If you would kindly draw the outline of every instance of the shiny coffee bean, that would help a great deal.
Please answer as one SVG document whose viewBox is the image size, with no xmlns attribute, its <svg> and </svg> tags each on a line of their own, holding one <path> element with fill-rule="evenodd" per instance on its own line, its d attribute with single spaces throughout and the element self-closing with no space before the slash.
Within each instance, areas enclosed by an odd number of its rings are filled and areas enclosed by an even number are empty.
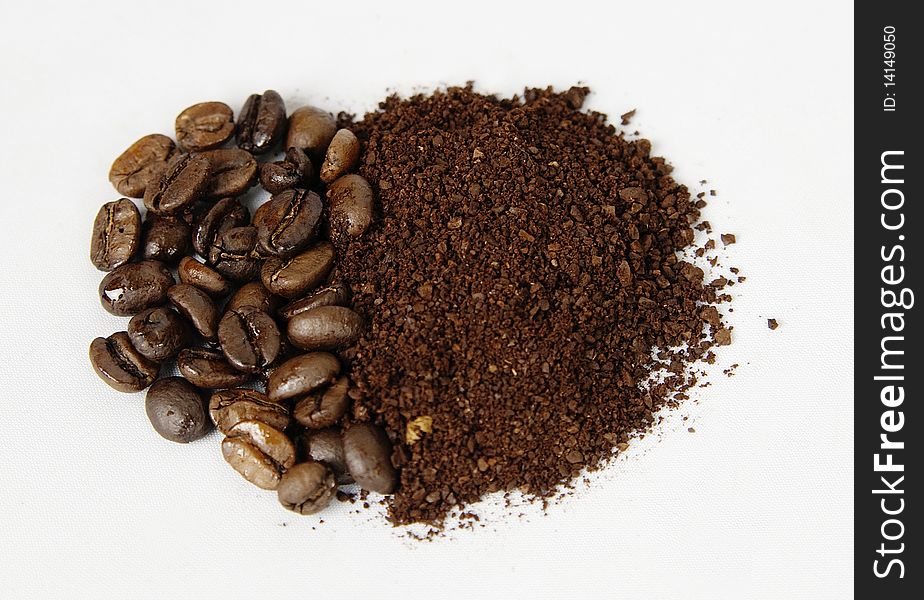
<svg viewBox="0 0 924 600">
<path fill-rule="evenodd" d="M 139 263 L 125 264 L 113 270 L 104 277 L 99 286 L 99 294 L 102 305 L 109 312 L 117 316 L 131 316 L 151 307 L 165 304 L 167 291 L 175 282 L 172 275 L 164 264 L 154 261 L 144 261 Z"/>
<path fill-rule="evenodd" d="M 320 429 L 332 426 L 339 422 L 349 409 L 351 400 L 348 396 L 349 382 L 348 378 L 344 376 L 339 378 L 326 388 L 312 392 L 305 397 L 297 401 L 293 410 L 293 416 L 301 424 L 310 429 Z"/>
<path fill-rule="evenodd" d="M 152 384 L 159 372 L 159 366 L 154 362 L 147 359 L 134 348 L 126 332 L 118 332 L 106 338 L 97 338 L 90 344 L 89 357 L 95 371 L 100 378 L 115 390 L 122 392 L 138 392 Z"/>
<path fill-rule="evenodd" d="M 90 255 L 92 264 L 101 271 L 110 271 L 129 262 L 136 253 L 141 235 L 141 216 L 135 204 L 130 200 L 124 198 L 119 200 L 106 203 L 101 207 L 94 221 Z"/>
<path fill-rule="evenodd" d="M 260 271 L 261 280 L 266 288 L 275 294 L 291 299 L 301 296 L 322 284 L 332 269 L 334 260 L 334 248 L 329 242 L 323 242 L 292 258 L 286 259 L 275 257 L 268 258 L 264 263 Z"/>
<path fill-rule="evenodd" d="M 319 289 L 302 298 L 293 301 L 280 308 L 278 313 L 281 318 L 287 321 L 291 319 L 296 315 L 318 307 L 335 305 L 342 306 L 348 305 L 352 297 L 352 293 L 349 287 L 343 283 L 337 283 Z"/>
<path fill-rule="evenodd" d="M 285 137 L 287 127 L 286 110 L 282 97 L 275 90 L 267 90 L 262 94 L 253 94 L 248 97 L 239 115 L 236 131 L 236 138 L 238 147 L 255 154 L 261 154 L 270 150 Z"/>
<path fill-rule="evenodd" d="M 240 370 L 252 373 L 258 372 L 275 360 L 280 350 L 281 335 L 275 321 L 266 313 L 254 307 L 245 306 L 235 310 L 227 311 L 219 323 L 218 332 L 219 342 L 228 362 Z"/>
<path fill-rule="evenodd" d="M 200 388 L 212 389 L 231 388 L 250 382 L 251 376 L 236 369 L 228 363 L 221 351 L 202 348 L 188 348 L 181 351 L 177 357 L 177 366 L 180 373 L 194 385 Z"/>
<path fill-rule="evenodd" d="M 259 282 L 250 282 L 242 286 L 230 299 L 225 309 L 227 311 L 235 310 L 245 306 L 250 306 L 255 307 L 264 312 L 271 315 L 275 313 L 282 301 L 280 297 L 274 295 L 270 292 Z"/>
<path fill-rule="evenodd" d="M 300 313 L 288 321 L 288 337 L 295 346 L 304 350 L 338 350 L 355 344 L 363 330 L 363 320 L 358 314 L 348 308 L 340 306 L 322 306 Z"/>
<path fill-rule="evenodd" d="M 109 180 L 119 193 L 129 197 L 138 198 L 142 197 L 148 185 L 166 165 L 167 161 L 177 152 L 173 140 L 166 136 L 159 134 L 151 134 L 141 138 L 124 151 L 112 164 L 109 174 Z"/>
<path fill-rule="evenodd" d="M 286 148 L 296 147 L 304 150 L 309 154 L 319 159 L 323 157 L 337 130 L 335 119 L 331 114 L 318 108 L 305 106 L 294 111 L 289 117 L 289 126 L 286 144 Z"/>
<path fill-rule="evenodd" d="M 230 229 L 250 224 L 250 214 L 247 208 L 234 198 L 225 198 L 215 203 L 202 217 L 197 223 L 193 237 L 193 246 L 197 253 L 204 257 L 208 257 L 212 246 L 217 238 Z"/>
<path fill-rule="evenodd" d="M 177 142 L 181 148 L 188 152 L 199 152 L 222 146 L 234 133 L 233 111 L 226 104 L 219 102 L 203 102 L 189 107 L 180 113 L 176 119 L 175 125 Z"/>
<path fill-rule="evenodd" d="M 147 391 L 145 403 L 146 413 L 155 431 L 167 440 L 179 443 L 189 443 L 206 435 L 212 427 L 203 396 L 197 388 L 181 377 L 168 377 L 156 381 Z"/>
<path fill-rule="evenodd" d="M 392 445 L 384 431 L 378 427 L 367 423 L 353 425 L 343 432 L 343 446 L 346 465 L 353 478 L 363 489 L 384 494 L 391 494 L 399 483 L 397 473 L 391 461 Z"/>
<path fill-rule="evenodd" d="M 283 256 L 288 256 L 300 250 L 314 239 L 319 225 L 323 208 L 321 199 L 315 192 L 301 189 L 292 189 L 273 196 L 266 204 L 262 205 L 254 219 L 260 247 L 268 253 Z"/>
<path fill-rule="evenodd" d="M 283 474 L 277 488 L 278 499 L 282 506 L 291 511 L 304 515 L 315 514 L 328 506 L 336 493 L 337 484 L 334 475 L 328 467 L 319 462 L 311 461 L 295 465 Z"/>
<path fill-rule="evenodd" d="M 177 313 L 166 307 L 156 307 L 141 312 L 134 316 L 128 323 L 127 332 L 133 345 L 138 352 L 151 361 L 162 362 L 177 355 L 181 349 L 188 344 L 188 331 L 186 323 Z"/>
<path fill-rule="evenodd" d="M 232 228 L 222 234 L 214 243 L 209 254 L 209 261 L 222 275 L 236 281 L 248 281 L 257 277 L 260 272 L 260 261 L 256 254 L 257 236 L 257 229 L 252 226 Z"/>
<path fill-rule="evenodd" d="M 330 427 L 325 429 L 305 431 L 299 439 L 300 453 L 307 458 L 323 463 L 331 469 L 339 485 L 347 485 L 355 483 L 347 468 L 343 448 L 343 442 L 341 432 L 339 428 Z"/>
<path fill-rule="evenodd" d="M 185 283 L 181 283 L 171 287 L 167 293 L 167 297 L 173 305 L 199 335 L 209 342 L 214 342 L 218 339 L 217 335 L 219 320 L 219 312 L 213 300 L 202 290 L 192 285 Z"/>
<path fill-rule="evenodd" d="M 178 154 L 172 158 L 147 187 L 144 196 L 144 205 L 152 214 L 177 214 L 191 207 L 193 203 L 203 195 L 207 189 L 212 167 L 208 159 L 201 155 Z"/>
<path fill-rule="evenodd" d="M 222 452 L 225 460 L 247 480 L 262 489 L 272 490 L 276 489 L 283 473 L 295 464 L 296 452 L 294 445 L 284 433 L 264 423 L 251 420 L 244 420 L 231 427 L 227 436 L 222 443 Z"/>
<path fill-rule="evenodd" d="M 358 162 L 360 154 L 360 143 L 351 130 L 341 128 L 332 139 L 326 153 L 325 158 L 320 170 L 320 178 L 324 183 L 329 184 L 354 169 Z"/>
<path fill-rule="evenodd" d="M 220 273 L 195 259 L 189 256 L 182 258 L 178 267 L 178 271 L 179 277 L 182 282 L 195 286 L 208 294 L 213 298 L 222 298 L 230 291 L 231 287 L 228 281 Z"/>
<path fill-rule="evenodd" d="M 148 260 L 156 260 L 168 263 L 175 263 L 183 256 L 189 252 L 190 240 L 190 226 L 185 220 L 181 218 L 149 214 L 145 220 L 142 248 L 144 258 Z"/>
<path fill-rule="evenodd" d="M 284 431 L 289 426 L 291 419 L 288 410 L 284 404 L 270 402 L 264 394 L 256 390 L 243 388 L 217 391 L 213 393 L 209 402 L 209 412 L 213 421 L 220 431 L 227 434 L 233 426 L 242 421 L 249 420 L 262 422 L 280 431 Z"/>
<path fill-rule="evenodd" d="M 273 371 L 269 377 L 267 385 L 267 396 L 272 401 L 277 402 L 293 397 L 306 395 L 334 381 L 340 370 L 340 364 L 337 358 L 331 354 L 323 352 L 316 352 L 298 356 L 285 362 Z"/>
<path fill-rule="evenodd" d="M 288 148 L 284 160 L 271 163 L 264 163 L 260 165 L 259 177 L 261 186 L 269 193 L 276 194 L 288 189 L 297 188 L 306 188 L 312 184 L 315 176 L 313 164 L 307 154 L 301 148 Z"/>
<path fill-rule="evenodd" d="M 362 236 L 371 224 L 373 215 L 373 190 L 367 181 L 359 175 L 349 174 L 338 179 L 328 188 L 327 197 L 330 207 L 330 233 L 332 241 L 347 237 L 356 238 Z"/>
<path fill-rule="evenodd" d="M 246 192 L 256 181 L 258 169 L 258 163 L 251 154 L 244 150 L 231 148 L 229 149 L 217 149 L 204 152 L 200 155 L 207 157 L 211 166 L 211 174 L 205 196 L 209 198 L 217 198 L 238 196 Z"/>
</svg>

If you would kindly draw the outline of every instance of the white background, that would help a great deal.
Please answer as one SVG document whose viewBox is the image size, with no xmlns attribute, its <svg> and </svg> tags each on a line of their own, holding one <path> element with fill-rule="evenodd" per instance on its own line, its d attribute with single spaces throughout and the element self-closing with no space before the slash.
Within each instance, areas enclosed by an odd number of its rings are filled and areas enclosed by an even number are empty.
<svg viewBox="0 0 924 600">
<path fill-rule="evenodd" d="M 526 3 L 426 2 L 419 14 L 388 2 L 280 3 L 266 19 L 267 2 L 186 2 L 4 2 L 0 23 L 0 168 L 3 176 L 0 296 L 0 598 L 326 597 L 549 598 L 847 598 L 852 595 L 853 441 L 852 17 L 849 2 L 775 2 L 764 10 L 743 2 Z M 542 514 L 532 507 L 504 520 L 484 506 L 487 526 L 425 543 L 413 542 L 370 512 L 339 504 L 319 520 L 285 513 L 272 495 L 250 487 L 222 462 L 216 434 L 189 446 L 171 445 L 155 435 L 144 416 L 142 395 L 120 395 L 103 386 L 89 368 L 86 352 L 90 339 L 125 327 L 125 320 L 106 315 L 93 297 L 101 275 L 87 261 L 90 226 L 99 205 L 117 197 L 106 178 L 111 160 L 142 134 L 171 133 L 175 113 L 198 100 L 225 100 L 237 111 L 248 93 L 275 88 L 293 105 L 311 103 L 332 110 L 370 110 L 389 88 L 401 91 L 471 79 L 482 89 L 510 95 L 529 85 L 589 83 L 595 91 L 588 105 L 614 115 L 638 107 L 634 123 L 674 165 L 679 180 L 719 190 L 705 214 L 718 231 L 738 234 L 725 265 L 739 265 L 749 280 L 734 289 L 734 345 L 723 349 L 710 386 L 669 418 L 660 433 L 636 444 L 588 487 Z M 741 363 L 734 378 L 720 374 L 731 363 Z M 778 331 L 767 330 L 766 317 L 779 319 Z"/>
</svg>

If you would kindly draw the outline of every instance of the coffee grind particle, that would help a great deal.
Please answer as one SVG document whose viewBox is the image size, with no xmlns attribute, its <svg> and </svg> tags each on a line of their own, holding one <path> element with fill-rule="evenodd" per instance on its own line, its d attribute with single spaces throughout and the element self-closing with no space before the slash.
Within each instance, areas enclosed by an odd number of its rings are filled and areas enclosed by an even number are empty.
<svg viewBox="0 0 924 600">
<path fill-rule="evenodd" d="M 378 214 L 363 238 L 337 240 L 338 274 L 353 286 L 354 308 L 368 323 L 352 353 L 354 418 L 383 424 L 396 448 L 392 459 L 400 469 L 400 485 L 389 501 L 389 517 L 396 523 L 442 523 L 450 511 L 496 490 L 521 490 L 535 498 L 547 498 L 587 467 L 594 468 L 654 422 L 654 413 L 691 384 L 683 369 L 709 352 L 714 331 L 722 344 L 732 340 L 715 307 L 716 289 L 704 284 L 704 271 L 678 256 L 691 245 L 703 202 L 674 180 L 666 160 L 651 155 L 648 140 L 626 140 L 600 113 L 579 111 L 588 88 L 573 88 L 561 94 L 535 88 L 509 100 L 483 96 L 466 87 L 403 99 L 391 96 L 352 128 L 364 146 L 359 172 L 374 187 Z M 653 375 L 666 369 L 668 377 L 649 384 Z"/>
</svg>

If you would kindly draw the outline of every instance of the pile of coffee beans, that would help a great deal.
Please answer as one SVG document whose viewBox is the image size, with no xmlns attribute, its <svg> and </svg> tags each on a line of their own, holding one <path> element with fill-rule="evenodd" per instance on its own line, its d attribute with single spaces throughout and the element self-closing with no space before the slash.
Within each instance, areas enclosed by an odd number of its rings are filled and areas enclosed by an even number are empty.
<svg viewBox="0 0 924 600">
<path fill-rule="evenodd" d="M 364 319 L 351 309 L 351 288 L 338 273 L 336 242 L 341 249 L 362 238 L 373 223 L 374 190 L 362 176 L 353 173 L 360 160 L 360 141 L 328 112 L 306 105 L 288 114 L 281 95 L 271 90 L 248 97 L 235 123 L 233 110 L 223 102 L 202 102 L 183 110 L 175 120 L 175 140 L 160 134 L 147 135 L 130 146 L 113 162 L 108 179 L 123 197 L 102 205 L 93 224 L 90 259 L 95 267 L 107 273 L 98 287 L 102 308 L 128 320 L 125 330 L 92 341 L 88 357 L 100 378 L 118 392 L 146 392 L 145 409 L 153 428 L 168 441 L 187 443 L 203 437 L 215 427 L 225 436 L 220 447 L 226 462 L 246 480 L 263 489 L 276 491 L 283 507 L 302 514 L 313 514 L 328 505 L 340 485 L 356 483 L 366 490 L 387 494 L 395 490 L 399 479 L 392 461 L 392 442 L 377 424 L 349 420 L 353 390 L 348 376 L 353 347 L 365 329 Z M 241 198 L 257 184 L 272 196 L 252 214 Z M 143 211 L 129 198 L 142 199 Z"/>
</svg>

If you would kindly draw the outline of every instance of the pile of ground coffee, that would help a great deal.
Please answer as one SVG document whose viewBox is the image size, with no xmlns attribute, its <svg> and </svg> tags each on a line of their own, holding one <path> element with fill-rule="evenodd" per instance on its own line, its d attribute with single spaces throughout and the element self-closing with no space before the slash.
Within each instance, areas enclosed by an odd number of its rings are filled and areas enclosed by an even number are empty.
<svg viewBox="0 0 924 600">
<path fill-rule="evenodd" d="M 376 219 L 364 238 L 337 241 L 339 275 L 353 286 L 355 309 L 365 317 L 368 327 L 351 354 L 355 421 L 378 421 L 396 439 L 393 461 L 401 468 L 400 486 L 388 505 L 394 523 L 441 523 L 449 511 L 493 491 L 518 489 L 536 497 L 546 497 L 585 468 L 597 466 L 633 435 L 651 426 L 653 413 L 691 382 L 682 373 L 690 363 L 708 356 L 713 343 L 730 343 L 729 330 L 722 326 L 715 288 L 703 282 L 704 272 L 678 255 L 692 244 L 703 202 L 671 177 L 670 165 L 651 154 L 648 140 L 626 140 L 600 113 L 579 111 L 588 89 L 527 90 L 522 98 L 502 99 L 477 94 L 469 86 L 403 99 L 392 97 L 352 128 L 365 146 L 360 170 L 377 194 Z M 666 369 L 669 375 L 651 384 L 653 374 Z"/>
</svg>

